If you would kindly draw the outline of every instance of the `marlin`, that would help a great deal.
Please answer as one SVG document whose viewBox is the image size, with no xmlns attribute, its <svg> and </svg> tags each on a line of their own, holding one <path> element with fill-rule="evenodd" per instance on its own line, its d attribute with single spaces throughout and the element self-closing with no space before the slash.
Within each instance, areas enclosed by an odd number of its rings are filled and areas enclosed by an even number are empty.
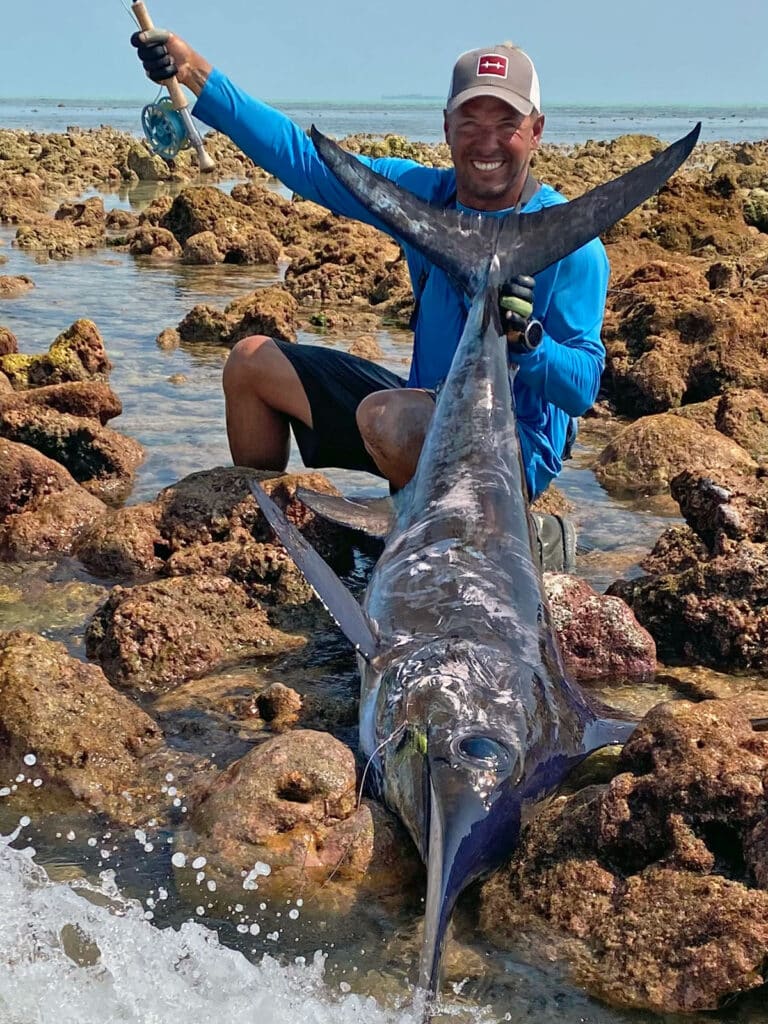
<svg viewBox="0 0 768 1024">
<path fill-rule="evenodd" d="M 595 237 L 653 194 L 687 158 L 697 140 L 699 127 L 648 162 L 572 202 L 501 220 L 431 206 L 386 180 L 313 129 L 312 136 L 320 156 L 339 180 L 399 238 L 419 248 L 431 262 L 443 268 L 471 300 L 466 326 L 439 397 L 413 480 L 395 496 L 394 517 L 361 605 L 255 481 L 251 486 L 261 510 L 357 653 L 361 677 L 359 724 L 361 749 L 370 763 L 377 793 L 404 822 L 428 869 L 425 925 L 418 980 L 429 1001 L 436 995 L 446 931 L 458 897 L 468 884 L 498 867 L 514 850 L 527 809 L 556 788 L 580 761 L 603 746 L 625 742 L 637 723 L 596 704 L 566 677 L 537 564 L 511 386 L 516 367 L 510 366 L 499 311 L 499 287 L 513 275 L 537 273 Z"/>
</svg>

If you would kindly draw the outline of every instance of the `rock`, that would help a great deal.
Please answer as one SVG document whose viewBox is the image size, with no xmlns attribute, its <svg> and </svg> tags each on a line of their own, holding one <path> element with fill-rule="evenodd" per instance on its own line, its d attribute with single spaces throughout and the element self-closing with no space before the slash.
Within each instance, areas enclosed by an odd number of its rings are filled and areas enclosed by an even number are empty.
<svg viewBox="0 0 768 1024">
<path fill-rule="evenodd" d="M 158 726 L 138 706 L 112 689 L 100 669 L 68 656 L 64 646 L 27 632 L 0 633 L 0 727 L 4 737 L 3 760 L 17 768 L 26 754 L 34 754 L 37 760 L 33 774 L 43 779 L 46 788 L 63 789 L 91 808 L 124 823 L 138 823 L 156 813 L 161 777 L 146 770 L 142 763 L 147 754 L 157 749 L 163 740 Z"/>
<path fill-rule="evenodd" d="M 181 683 L 243 658 L 260 654 L 273 654 L 298 642 L 269 627 L 265 611 L 237 584 L 227 577 L 184 576 L 138 585 L 132 588 L 116 587 L 88 625 L 86 643 L 89 657 L 98 660 L 110 680 L 117 685 L 148 693 L 160 693 Z"/>
<path fill-rule="evenodd" d="M 761 391 L 755 389 L 743 390 L 734 388 L 725 392 L 719 400 L 716 412 L 716 427 L 723 434 L 732 439 L 744 449 L 758 462 L 768 462 L 768 397 Z"/>
<path fill-rule="evenodd" d="M 359 335 L 350 345 L 348 349 L 349 354 L 370 360 L 378 360 L 383 358 L 383 352 L 376 338 L 372 335 Z"/>
<path fill-rule="evenodd" d="M 136 228 L 128 234 L 127 240 L 131 254 L 136 256 L 149 255 L 158 258 L 179 258 L 182 254 L 182 250 L 172 233 L 161 227 L 152 227 L 145 224 Z"/>
<path fill-rule="evenodd" d="M 291 521 L 323 556 L 332 560 L 349 557 L 349 532 L 341 528 L 336 529 L 320 519 L 295 497 L 297 486 L 338 496 L 338 491 L 322 473 L 276 474 L 239 467 L 227 467 L 194 473 L 160 492 L 156 500 L 160 511 L 160 529 L 172 553 L 194 545 L 237 540 L 245 530 L 256 542 L 272 543 L 273 535 L 257 506 L 249 487 L 249 480 L 257 479 Z"/>
<path fill-rule="evenodd" d="M 253 335 L 263 335 L 291 342 L 296 341 L 296 318 L 298 303 L 284 288 L 277 286 L 258 290 L 248 295 L 236 299 L 226 307 L 225 312 L 231 325 L 226 341 L 230 346 L 243 338 Z"/>
<path fill-rule="evenodd" d="M 679 701 L 658 706 L 646 718 L 624 749 L 619 764 L 621 772 L 605 787 L 591 787 L 571 797 L 557 799 L 533 819 L 511 864 L 483 886 L 480 921 L 484 933 L 503 946 L 545 920 L 563 936 L 561 952 L 574 967 L 575 979 L 596 996 L 616 1005 L 669 1013 L 716 1009 L 729 997 L 762 984 L 764 959 L 768 945 L 768 893 L 751 888 L 749 856 L 768 809 L 762 786 L 768 760 L 768 738 L 754 732 L 735 702 L 715 701 L 698 706 Z M 549 941 L 549 957 L 558 955 Z"/>
<path fill-rule="evenodd" d="M 98 381 L 82 381 L 40 387 L 6 396 L 0 398 L 0 420 L 6 411 L 32 407 L 43 407 L 78 417 L 97 420 L 103 425 L 122 413 L 122 403 L 107 383 Z"/>
<path fill-rule="evenodd" d="M 106 214 L 105 225 L 108 230 L 119 231 L 123 231 L 136 227 L 139 222 L 139 216 L 134 212 L 127 210 L 114 208 Z"/>
<path fill-rule="evenodd" d="M 70 415 L 42 405 L 25 404 L 11 409 L 0 408 L 0 434 L 9 440 L 32 447 L 65 466 L 76 480 L 92 493 L 106 501 L 117 502 L 124 499 L 132 487 L 134 474 L 144 455 L 143 448 L 134 440 L 103 426 L 97 421 Z"/>
<path fill-rule="evenodd" d="M 218 884 L 238 893 L 241 901 L 258 887 L 258 898 L 312 896 L 324 906 L 348 906 L 351 893 L 401 894 L 418 870 L 416 859 L 399 826 L 381 810 L 367 803 L 358 806 L 354 754 L 330 734 L 305 730 L 293 730 L 261 744 L 214 779 L 200 795 L 192 796 L 189 818 L 190 829 L 179 838 L 186 847 L 208 858 L 207 872 L 216 871 Z"/>
<path fill-rule="evenodd" d="M 181 261 L 188 264 L 210 265 L 224 262 L 224 254 L 219 247 L 216 236 L 213 231 L 204 231 L 191 236 L 185 242 Z"/>
<path fill-rule="evenodd" d="M 743 203 L 743 213 L 745 222 L 749 225 L 753 225 L 763 232 L 768 232 L 768 191 L 762 187 L 757 189 L 752 189 L 747 195 Z"/>
<path fill-rule="evenodd" d="M 24 511 L 0 521 L 0 554 L 3 558 L 21 561 L 44 557 L 54 554 L 63 555 L 72 553 L 81 533 L 105 513 L 105 504 L 73 481 L 71 485 L 55 493 L 41 495 L 28 503 Z"/>
<path fill-rule="evenodd" d="M 178 348 L 181 340 L 179 331 L 174 328 L 166 328 L 158 335 L 155 342 L 158 347 L 163 350 L 172 350 Z"/>
<path fill-rule="evenodd" d="M 263 720 L 269 724 L 274 732 L 282 732 L 292 727 L 298 720 L 302 705 L 301 696 L 295 691 L 280 683 L 274 683 L 256 698 L 256 704 L 259 714 Z"/>
<path fill-rule="evenodd" d="M 70 381 L 106 380 L 111 369 L 101 336 L 92 321 L 81 319 L 74 323 L 57 337 L 50 347 L 48 353 L 36 356 L 9 354 L 0 356 L 0 370 L 7 375 L 16 390 L 25 388 L 62 383 Z"/>
<path fill-rule="evenodd" d="M 18 352 L 18 344 L 15 336 L 7 327 L 0 327 L 0 356 L 10 354 L 14 354 Z"/>
<path fill-rule="evenodd" d="M 177 335 L 180 341 L 207 344 L 222 344 L 228 336 L 232 325 L 226 313 L 208 304 L 197 304 L 190 311 L 178 325 Z"/>
<path fill-rule="evenodd" d="M 24 511 L 32 501 L 47 494 L 58 493 L 76 483 L 64 467 L 26 445 L 19 444 L 0 439 L 0 521 Z"/>
<path fill-rule="evenodd" d="M 159 156 L 150 152 L 146 146 L 137 144 L 128 152 L 126 162 L 127 168 L 135 174 L 139 181 L 164 181 L 172 178 L 172 173 L 167 163 Z"/>
<path fill-rule="evenodd" d="M 595 470 L 596 477 L 603 487 L 615 496 L 647 495 L 661 493 L 669 489 L 671 479 L 684 470 L 704 473 L 735 468 L 751 473 L 757 468 L 756 463 L 746 451 L 733 441 L 717 431 L 704 429 L 691 420 L 668 413 L 643 418 L 623 429 L 601 452 Z"/>
<path fill-rule="evenodd" d="M 105 510 L 105 514 L 83 529 L 73 548 L 73 553 L 95 576 L 123 579 L 156 575 L 164 566 L 163 555 L 167 555 L 167 546 L 158 528 L 159 512 L 153 504 L 138 504 L 119 509 Z"/>
<path fill-rule="evenodd" d="M 29 277 L 25 275 L 10 276 L 4 275 L 0 275 L 0 300 L 15 298 L 25 293 L 35 287 L 34 281 Z"/>
<path fill-rule="evenodd" d="M 645 682 L 652 680 L 656 670 L 656 650 L 652 636 L 640 626 L 628 606 L 619 599 L 598 594 L 583 580 L 564 574 L 544 573 L 544 583 L 552 615 L 552 623 L 557 633 L 567 670 L 572 677 L 578 682 L 603 680 L 613 683 L 624 681 Z"/>
<path fill-rule="evenodd" d="M 768 359 L 762 348 L 763 326 L 768 315 L 768 296 L 754 289 L 731 295 L 713 290 L 700 261 L 653 261 L 643 263 L 615 283 L 608 300 L 603 333 L 607 354 L 604 382 L 609 397 L 617 412 L 631 416 L 661 413 L 684 404 L 703 401 L 718 395 L 728 386 L 766 390 L 768 383 Z"/>
</svg>

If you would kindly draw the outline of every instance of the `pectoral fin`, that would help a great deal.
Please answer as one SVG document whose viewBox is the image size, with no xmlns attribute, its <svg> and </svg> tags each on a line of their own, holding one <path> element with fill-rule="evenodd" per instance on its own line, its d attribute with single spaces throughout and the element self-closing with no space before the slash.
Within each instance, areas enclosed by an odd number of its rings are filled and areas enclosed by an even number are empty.
<svg viewBox="0 0 768 1024">
<path fill-rule="evenodd" d="M 338 577 L 255 480 L 250 480 L 250 488 L 262 512 L 280 541 L 314 590 L 328 612 L 359 654 L 369 662 L 377 654 L 377 642 L 370 621 L 357 601 Z"/>
<path fill-rule="evenodd" d="M 328 521 L 362 533 L 372 538 L 383 539 L 389 533 L 394 516 L 392 499 L 388 497 L 363 497 L 349 498 L 326 494 L 298 487 L 295 496 L 320 517 Z"/>
</svg>

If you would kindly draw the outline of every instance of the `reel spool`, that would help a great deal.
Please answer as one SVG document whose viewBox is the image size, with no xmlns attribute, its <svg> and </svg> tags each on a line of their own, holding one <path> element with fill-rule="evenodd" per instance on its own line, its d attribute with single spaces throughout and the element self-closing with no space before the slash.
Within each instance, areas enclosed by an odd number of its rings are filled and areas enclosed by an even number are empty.
<svg viewBox="0 0 768 1024">
<path fill-rule="evenodd" d="M 166 161 L 172 161 L 179 152 L 191 144 L 181 114 L 175 109 L 170 96 L 165 96 L 144 107 L 141 114 L 141 119 L 143 131 L 151 150 Z"/>
</svg>

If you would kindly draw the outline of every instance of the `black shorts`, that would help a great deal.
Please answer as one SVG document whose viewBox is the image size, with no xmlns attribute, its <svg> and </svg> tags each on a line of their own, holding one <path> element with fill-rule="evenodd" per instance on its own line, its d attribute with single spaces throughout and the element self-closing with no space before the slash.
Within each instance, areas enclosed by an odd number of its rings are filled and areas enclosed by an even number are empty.
<svg viewBox="0 0 768 1024">
<path fill-rule="evenodd" d="M 310 428 L 291 416 L 290 421 L 305 466 L 312 468 L 338 468 L 364 471 L 378 475 L 382 475 L 365 449 L 355 418 L 357 407 L 365 397 L 377 391 L 407 387 L 404 379 L 368 360 L 333 349 L 320 346 L 288 343 L 273 339 L 295 370 L 307 395 L 314 427 Z"/>
</svg>

